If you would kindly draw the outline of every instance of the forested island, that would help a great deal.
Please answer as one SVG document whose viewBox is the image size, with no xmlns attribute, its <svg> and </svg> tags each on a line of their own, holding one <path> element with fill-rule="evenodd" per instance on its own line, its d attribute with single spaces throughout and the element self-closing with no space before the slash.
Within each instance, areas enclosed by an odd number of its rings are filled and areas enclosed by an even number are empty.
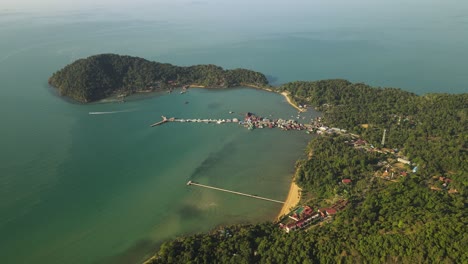
<svg viewBox="0 0 468 264">
<path fill-rule="evenodd" d="M 306 149 L 306 158 L 297 162 L 295 180 L 302 189 L 302 203 L 317 208 L 329 206 L 338 200 L 347 200 L 347 206 L 332 217 L 308 228 L 286 233 L 275 223 L 265 223 L 225 227 L 220 227 L 210 233 L 187 236 L 164 243 L 156 254 L 148 263 L 334 263 L 338 262 L 361 263 L 467 263 L 468 223 L 466 204 L 468 177 L 467 149 L 468 129 L 468 94 L 429 94 L 420 96 L 394 88 L 377 88 L 344 80 L 326 80 L 311 82 L 291 82 L 276 88 L 278 92 L 287 92 L 296 103 L 313 106 L 324 114 L 323 121 L 326 126 L 339 128 L 348 132 L 324 134 L 313 138 Z M 382 134 L 386 132 L 386 140 L 382 140 Z"/>
<path fill-rule="evenodd" d="M 49 84 L 58 89 L 60 95 L 66 96 L 83 103 L 95 101 L 114 95 L 123 96 L 137 92 L 148 92 L 160 90 L 169 90 L 173 88 L 191 85 L 218 88 L 223 88 L 239 86 L 264 86 L 268 84 L 266 77 L 261 73 L 243 69 L 225 70 L 219 66 L 211 65 L 198 65 L 186 67 L 175 66 L 167 63 L 152 62 L 142 58 L 112 54 L 100 54 L 77 60 L 54 73 L 48 80 Z"/>
</svg>

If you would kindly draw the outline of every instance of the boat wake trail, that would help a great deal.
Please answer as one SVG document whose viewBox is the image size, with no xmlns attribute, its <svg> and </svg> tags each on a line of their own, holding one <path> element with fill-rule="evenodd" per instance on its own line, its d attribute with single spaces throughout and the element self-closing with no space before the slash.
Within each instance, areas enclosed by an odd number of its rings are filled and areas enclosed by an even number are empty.
<svg viewBox="0 0 468 264">
<path fill-rule="evenodd" d="M 97 115 L 114 114 L 121 113 L 132 112 L 136 110 L 137 109 L 128 109 L 128 110 L 112 111 L 95 112 L 89 112 L 89 115 Z"/>
</svg>

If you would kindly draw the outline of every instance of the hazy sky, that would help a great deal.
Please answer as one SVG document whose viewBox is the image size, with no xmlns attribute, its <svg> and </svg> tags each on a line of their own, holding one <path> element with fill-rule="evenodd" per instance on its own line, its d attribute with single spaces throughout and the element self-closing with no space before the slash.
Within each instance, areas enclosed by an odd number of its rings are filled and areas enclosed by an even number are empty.
<svg viewBox="0 0 468 264">
<path fill-rule="evenodd" d="M 153 19 L 171 21 L 187 21 L 215 24 L 223 23 L 236 26 L 241 23 L 245 25 L 260 26 L 268 21 L 268 25 L 275 24 L 280 27 L 292 19 L 309 27 L 318 23 L 331 26 L 334 24 L 358 28 L 363 27 L 378 27 L 379 25 L 394 26 L 402 25 L 407 26 L 416 26 L 430 22 L 442 27 L 451 27 L 451 25 L 446 25 L 447 17 L 456 17 L 459 23 L 468 23 L 468 0 L 462 0 L 0 0 L 0 13 L 19 12 L 31 12 L 37 11 L 58 14 L 64 14 L 56 11 L 62 10 L 71 11 L 92 11 L 94 16 L 110 14 L 115 17 L 121 17 L 141 19 Z"/>
<path fill-rule="evenodd" d="M 260 11 L 264 9 L 274 12 L 278 12 L 292 10 L 300 10 L 312 8 L 326 11 L 329 10 L 347 10 L 351 12 L 361 10 L 376 10 L 397 12 L 404 12 L 409 9 L 415 11 L 428 12 L 432 10 L 436 12 L 449 9 L 455 10 L 468 11 L 468 1 L 464 0 L 0 0 L 0 10 L 13 10 L 38 9 L 45 10 L 94 8 L 100 7 L 116 9 L 132 7 L 135 8 L 166 6 L 199 6 L 204 5 L 208 8 L 212 9 L 228 7 L 233 9 L 227 11 L 234 12 L 238 12 L 246 8 Z"/>
</svg>

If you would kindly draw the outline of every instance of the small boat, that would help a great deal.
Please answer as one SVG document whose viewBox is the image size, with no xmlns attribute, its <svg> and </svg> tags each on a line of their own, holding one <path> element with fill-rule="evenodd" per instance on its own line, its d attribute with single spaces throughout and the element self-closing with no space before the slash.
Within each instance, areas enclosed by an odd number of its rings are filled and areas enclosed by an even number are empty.
<svg viewBox="0 0 468 264">
<path fill-rule="evenodd" d="M 234 112 L 233 111 L 229 111 L 229 114 L 233 114 Z"/>
</svg>

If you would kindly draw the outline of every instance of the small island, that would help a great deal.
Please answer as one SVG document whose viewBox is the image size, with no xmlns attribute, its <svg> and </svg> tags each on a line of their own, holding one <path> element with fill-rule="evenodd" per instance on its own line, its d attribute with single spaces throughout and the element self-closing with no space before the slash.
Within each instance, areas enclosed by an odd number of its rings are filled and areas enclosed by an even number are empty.
<svg viewBox="0 0 468 264">
<path fill-rule="evenodd" d="M 268 85 L 268 79 L 261 73 L 245 69 L 237 69 L 227 70 L 215 65 L 199 65 L 184 67 L 176 66 L 166 63 L 153 62 L 139 57 L 125 56 L 114 54 L 99 54 L 75 61 L 56 72 L 49 78 L 48 83 L 58 89 L 60 95 L 69 97 L 79 102 L 86 103 L 100 100 L 114 95 L 122 97 L 133 93 L 171 90 L 177 87 L 188 87 L 193 86 L 219 88 L 226 88 L 239 86 L 264 87 Z"/>
</svg>

